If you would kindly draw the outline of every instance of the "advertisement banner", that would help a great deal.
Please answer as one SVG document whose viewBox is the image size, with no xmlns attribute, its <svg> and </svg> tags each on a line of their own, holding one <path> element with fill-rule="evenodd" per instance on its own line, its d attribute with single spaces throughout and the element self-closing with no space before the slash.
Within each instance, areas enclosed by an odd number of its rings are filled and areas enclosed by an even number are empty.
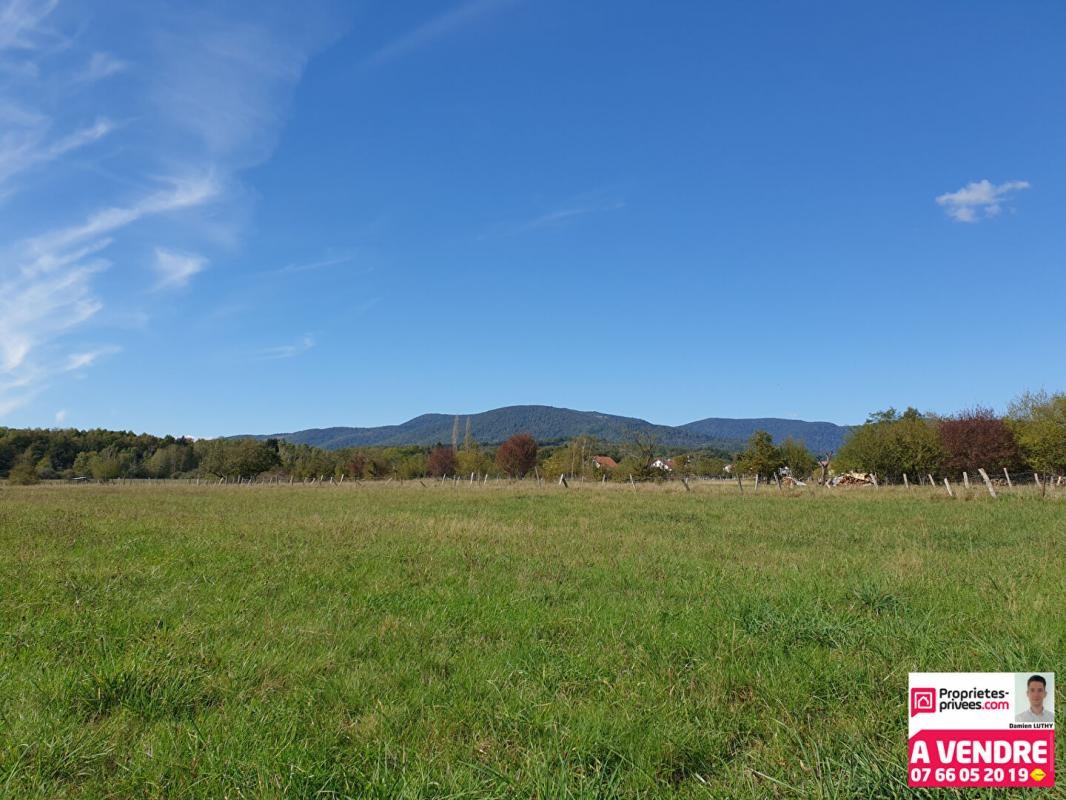
<svg viewBox="0 0 1066 800">
<path fill-rule="evenodd" d="M 912 787 L 979 788 L 1016 787 L 1035 788 L 1052 787 L 1055 783 L 1054 752 L 1054 672 L 1027 672 L 1023 673 L 911 673 L 909 677 L 909 703 L 908 783 Z"/>
</svg>

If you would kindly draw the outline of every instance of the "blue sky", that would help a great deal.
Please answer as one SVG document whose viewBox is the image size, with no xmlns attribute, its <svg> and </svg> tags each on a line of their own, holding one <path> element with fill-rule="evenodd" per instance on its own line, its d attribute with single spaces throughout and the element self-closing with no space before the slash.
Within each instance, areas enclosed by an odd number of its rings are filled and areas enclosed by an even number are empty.
<svg viewBox="0 0 1066 800">
<path fill-rule="evenodd" d="M 384 3 L 191 3 L 0 0 L 0 425 L 101 427 L 202 435 L 396 423 L 424 412 L 469 413 L 509 404 L 540 403 L 637 416 L 672 425 L 706 417 L 782 416 L 850 423 L 889 405 L 949 413 L 978 403 L 1001 409 L 1023 389 L 1064 390 L 1063 323 L 1066 316 L 1066 6 L 1058 2 L 729 3 L 514 0 Z"/>
</svg>

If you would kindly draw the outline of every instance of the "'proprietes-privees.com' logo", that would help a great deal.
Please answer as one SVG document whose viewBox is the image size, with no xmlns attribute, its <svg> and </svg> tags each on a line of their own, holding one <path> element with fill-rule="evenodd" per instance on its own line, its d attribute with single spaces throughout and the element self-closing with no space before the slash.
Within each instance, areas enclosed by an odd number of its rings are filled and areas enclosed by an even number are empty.
<svg viewBox="0 0 1066 800">
<path fill-rule="evenodd" d="M 910 695 L 910 716 L 912 717 L 921 713 L 934 713 L 936 710 L 936 690 L 933 688 L 912 688 Z"/>
<path fill-rule="evenodd" d="M 934 713 L 938 711 L 952 710 L 975 711 L 997 711 L 1011 708 L 1007 697 L 1008 692 L 1004 690 L 981 688 L 963 689 L 941 689 L 939 693 L 933 688 L 914 688 L 910 692 L 910 717 L 923 713 Z"/>
</svg>

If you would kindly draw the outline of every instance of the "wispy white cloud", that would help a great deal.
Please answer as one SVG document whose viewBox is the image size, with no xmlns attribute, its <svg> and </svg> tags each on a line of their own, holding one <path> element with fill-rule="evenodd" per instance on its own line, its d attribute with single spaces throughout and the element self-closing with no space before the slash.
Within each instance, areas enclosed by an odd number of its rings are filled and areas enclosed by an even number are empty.
<svg viewBox="0 0 1066 800">
<path fill-rule="evenodd" d="M 297 342 L 290 344 L 267 348 L 257 351 L 256 356 L 256 360 L 274 360 L 291 358 L 305 353 L 315 346 L 315 341 L 313 336 L 309 334 L 304 334 Z"/>
<path fill-rule="evenodd" d="M 355 260 L 355 254 L 346 254 L 338 256 L 313 261 L 296 263 L 290 264 L 275 270 L 268 271 L 273 274 L 290 274 L 317 270 L 349 263 Z"/>
<path fill-rule="evenodd" d="M 555 208 L 538 214 L 525 220 L 498 225 L 495 229 L 479 237 L 485 239 L 497 236 L 510 236 L 543 229 L 558 228 L 568 225 L 583 217 L 625 209 L 626 202 L 616 197 L 604 196 L 604 192 L 594 191 L 579 196 L 559 205 Z"/>
<path fill-rule="evenodd" d="M 54 418 L 56 425 L 62 425 L 66 420 L 68 416 L 68 411 L 65 409 L 61 409 L 55 412 Z"/>
<path fill-rule="evenodd" d="M 82 224 L 60 229 L 30 240 L 30 248 L 43 256 L 58 250 L 79 244 L 88 240 L 113 233 L 133 223 L 146 216 L 162 214 L 201 205 L 214 199 L 220 194 L 221 187 L 215 176 L 209 173 L 204 175 L 168 179 L 168 188 L 148 195 L 130 205 L 107 207 L 91 214 Z"/>
<path fill-rule="evenodd" d="M 18 273 L 0 284 L 0 414 L 5 414 L 30 401 L 52 377 L 65 371 L 71 363 L 69 359 L 57 363 L 54 357 L 32 358 L 35 352 L 92 318 L 101 310 L 102 304 L 91 290 L 90 279 L 93 274 L 107 267 L 107 262 L 96 259 L 48 274 L 28 277 Z"/>
<path fill-rule="evenodd" d="M 240 171 L 271 156 L 291 94 L 311 56 L 343 31 L 334 9 L 265 2 L 248 14 L 209 3 L 184 5 L 180 13 L 133 15 L 129 36 L 137 38 L 137 80 L 117 83 L 106 92 L 85 91 L 88 85 L 131 69 L 124 54 L 99 45 L 89 24 L 74 23 L 57 11 L 58 0 L 0 0 L 0 202 L 41 202 L 32 192 L 39 177 L 54 186 L 47 204 L 33 208 L 41 228 L 16 241 L 0 241 L 0 416 L 30 401 L 47 386 L 88 369 L 119 348 L 79 345 L 90 325 L 115 331 L 146 324 L 150 316 L 121 296 L 132 295 L 138 305 L 150 303 L 152 294 L 118 291 L 95 279 L 103 269 L 122 273 L 126 285 L 138 286 L 155 278 L 157 289 L 183 287 L 216 256 L 208 250 L 236 246 L 252 195 L 241 186 Z M 70 163 L 91 146 L 110 143 L 108 168 L 90 188 Z M 272 357 L 290 357 L 314 345 L 311 338 L 274 350 Z M 99 105 L 85 115 L 89 102 Z"/>
<path fill-rule="evenodd" d="M 986 179 L 970 183 L 957 191 L 943 194 L 936 198 L 937 204 L 944 207 L 947 215 L 956 221 L 970 223 L 997 216 L 1001 213 L 1003 204 L 1009 196 L 1016 192 L 1030 187 L 1029 182 L 1022 180 L 1010 181 L 996 185 Z"/>
<path fill-rule="evenodd" d="M 0 3 L 0 51 L 11 50 L 30 51 L 42 46 L 42 39 L 54 38 L 55 33 L 43 27 L 43 23 L 55 9 L 59 0 L 9 0 L 5 3 Z"/>
<path fill-rule="evenodd" d="M 108 135 L 115 127 L 108 119 L 98 119 L 92 125 L 78 129 L 57 139 L 47 140 L 46 133 L 48 125 L 46 118 L 38 116 L 28 119 L 24 118 L 25 124 L 21 126 L 10 126 L 0 136 L 0 194 L 9 193 L 6 184 L 16 175 L 56 160 L 73 151 L 95 142 Z"/>
<path fill-rule="evenodd" d="M 68 372 L 75 371 L 87 368 L 93 365 L 102 357 L 119 352 L 119 348 L 114 346 L 108 346 L 89 351 L 74 353 L 68 355 L 63 371 Z"/>
<path fill-rule="evenodd" d="M 541 228 L 560 226 L 580 217 L 596 213 L 600 213 L 624 208 L 625 203 L 621 201 L 614 201 L 609 203 L 584 205 L 560 208 L 543 214 L 517 226 L 515 232 L 534 230 Z"/>
<path fill-rule="evenodd" d="M 88 83 L 102 80 L 124 71 L 129 66 L 126 62 L 107 52 L 99 51 L 93 53 L 82 72 L 77 76 L 77 80 Z"/>
<path fill-rule="evenodd" d="M 184 287 L 192 277 L 206 268 L 207 259 L 198 255 L 178 252 L 158 247 L 155 250 L 156 263 L 154 268 L 159 275 L 159 280 L 156 289 Z"/>
<path fill-rule="evenodd" d="M 233 22 L 197 17 L 189 30 L 160 32 L 156 37 L 159 65 L 149 78 L 149 98 L 159 116 L 177 129 L 190 134 L 209 158 L 240 168 L 260 163 L 272 153 L 292 89 L 300 79 L 310 55 L 318 46 L 302 44 L 297 19 L 285 27 L 272 28 L 257 22 Z"/>
<path fill-rule="evenodd" d="M 108 265 L 106 261 L 88 263 L 45 276 L 26 279 L 18 276 L 0 286 L 0 378 L 14 373 L 21 367 L 33 348 L 88 320 L 102 308 L 102 304 L 93 294 L 90 288 L 90 277 Z"/>
<path fill-rule="evenodd" d="M 365 62 L 366 66 L 378 66 L 406 56 L 460 31 L 487 16 L 515 4 L 516 0 L 466 0 L 448 11 L 436 16 L 381 47 L 367 58 Z"/>
</svg>

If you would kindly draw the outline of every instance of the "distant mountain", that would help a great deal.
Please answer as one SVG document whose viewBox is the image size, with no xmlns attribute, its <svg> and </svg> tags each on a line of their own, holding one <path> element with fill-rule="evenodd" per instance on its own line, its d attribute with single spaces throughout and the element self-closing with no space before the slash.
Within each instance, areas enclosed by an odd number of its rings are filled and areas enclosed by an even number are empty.
<svg viewBox="0 0 1066 800">
<path fill-rule="evenodd" d="M 677 448 L 715 447 L 731 451 L 737 449 L 757 430 L 768 430 L 777 443 L 790 436 L 805 443 L 813 452 L 820 453 L 838 450 L 849 428 L 831 423 L 770 418 L 754 419 L 732 419 L 710 418 L 675 427 L 654 424 L 642 419 L 544 406 L 531 405 L 506 407 L 471 415 L 460 415 L 460 438 L 464 436 L 468 419 L 474 439 L 483 444 L 498 444 L 516 433 L 529 432 L 540 443 L 561 442 L 582 434 L 588 434 L 604 442 L 621 443 L 629 441 L 638 435 L 654 436 L 662 447 Z M 368 428 L 336 427 L 272 434 L 273 437 L 326 449 L 367 446 L 432 445 L 436 443 L 450 443 L 455 415 L 425 414 L 398 425 Z M 257 439 L 269 438 L 265 435 L 254 435 Z"/>
<path fill-rule="evenodd" d="M 820 454 L 834 452 L 840 448 L 850 428 L 826 422 L 813 422 L 776 418 L 732 419 L 724 418 L 708 418 L 680 426 L 680 429 L 710 440 L 731 441 L 746 441 L 756 429 L 769 432 L 778 445 L 787 437 L 802 441 L 812 453 Z"/>
</svg>

